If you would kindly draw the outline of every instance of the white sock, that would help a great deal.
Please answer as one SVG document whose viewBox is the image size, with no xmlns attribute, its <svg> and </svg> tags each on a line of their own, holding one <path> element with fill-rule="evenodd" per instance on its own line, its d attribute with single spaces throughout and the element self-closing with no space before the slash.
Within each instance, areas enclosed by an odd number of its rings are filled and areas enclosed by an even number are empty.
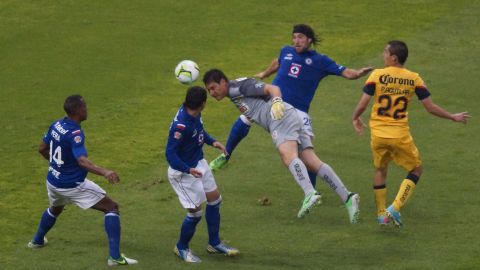
<svg viewBox="0 0 480 270">
<path fill-rule="evenodd" d="M 296 158 L 289 164 L 288 168 L 295 179 L 296 181 L 303 190 L 306 196 L 310 194 L 315 191 L 315 190 L 310 181 L 308 175 L 307 169 L 303 162 L 298 158 Z"/>
<path fill-rule="evenodd" d="M 339 195 L 343 202 L 346 202 L 347 199 L 349 194 L 350 193 L 341 180 L 336 174 L 332 168 L 327 164 L 323 163 L 318 172 L 317 175 L 321 177 L 330 187 L 333 190 Z"/>
</svg>

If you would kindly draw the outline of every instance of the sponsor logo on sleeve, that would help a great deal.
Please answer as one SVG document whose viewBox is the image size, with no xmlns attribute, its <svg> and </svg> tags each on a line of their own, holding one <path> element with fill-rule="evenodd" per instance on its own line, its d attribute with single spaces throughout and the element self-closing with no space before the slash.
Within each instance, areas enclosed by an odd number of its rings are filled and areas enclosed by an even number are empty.
<svg viewBox="0 0 480 270">
<path fill-rule="evenodd" d="M 72 135 L 77 135 L 81 133 L 81 130 L 76 130 L 72 132 Z"/>
<path fill-rule="evenodd" d="M 82 137 L 80 136 L 76 136 L 75 135 L 74 140 L 77 144 L 82 142 Z"/>
<path fill-rule="evenodd" d="M 186 126 L 183 124 L 178 124 L 177 123 L 176 128 L 180 130 L 184 130 Z"/>
<path fill-rule="evenodd" d="M 175 132 L 174 133 L 174 138 L 178 140 L 179 139 L 182 137 L 182 133 L 181 133 L 177 131 Z"/>
</svg>

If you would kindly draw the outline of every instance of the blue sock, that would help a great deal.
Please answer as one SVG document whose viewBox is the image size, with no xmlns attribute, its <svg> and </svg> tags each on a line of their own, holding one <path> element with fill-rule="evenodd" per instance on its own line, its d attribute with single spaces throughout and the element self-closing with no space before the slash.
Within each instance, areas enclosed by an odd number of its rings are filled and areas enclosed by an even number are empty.
<svg viewBox="0 0 480 270">
<path fill-rule="evenodd" d="M 56 217 L 51 213 L 49 209 L 46 209 L 43 213 L 38 229 L 33 239 L 34 242 L 38 244 L 43 244 L 44 242 L 44 237 L 48 232 L 54 225 L 56 221 Z"/>
<path fill-rule="evenodd" d="M 112 212 L 105 214 L 104 224 L 105 226 L 105 231 L 106 231 L 109 243 L 109 255 L 114 259 L 118 259 L 121 257 L 120 250 L 120 235 L 121 231 L 120 220 L 118 213 Z"/>
<path fill-rule="evenodd" d="M 250 125 L 245 124 L 240 117 L 239 117 L 234 124 L 231 129 L 226 145 L 226 151 L 230 154 L 226 157 L 228 161 L 229 157 L 230 158 L 232 153 L 236 147 L 244 137 L 246 137 L 249 131 L 250 127 Z"/>
<path fill-rule="evenodd" d="M 210 203 L 207 203 L 205 217 L 207 223 L 209 238 L 209 244 L 213 246 L 215 246 L 221 243 L 219 234 L 220 226 L 220 212 L 221 196 L 219 199 L 214 202 Z"/>
<path fill-rule="evenodd" d="M 313 173 L 309 171 L 308 173 L 310 181 L 313 187 L 315 188 L 316 185 L 316 181 L 317 173 Z"/>
<path fill-rule="evenodd" d="M 194 215 L 198 213 L 198 212 L 194 214 L 193 215 L 189 213 L 185 218 L 182 224 L 181 228 L 179 241 L 177 243 L 177 248 L 182 250 L 190 248 L 189 247 L 189 243 L 193 236 L 195 232 L 197 224 L 201 219 L 201 211 L 199 215 L 200 216 L 192 216 Z"/>
</svg>

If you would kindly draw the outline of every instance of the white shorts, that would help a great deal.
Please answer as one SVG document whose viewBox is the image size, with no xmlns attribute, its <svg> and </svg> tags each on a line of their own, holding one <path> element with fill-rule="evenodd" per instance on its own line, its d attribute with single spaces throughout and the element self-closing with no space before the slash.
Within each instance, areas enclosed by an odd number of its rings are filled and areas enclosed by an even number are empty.
<svg viewBox="0 0 480 270">
<path fill-rule="evenodd" d="M 106 191 L 99 186 L 95 183 L 87 179 L 78 186 L 73 188 L 58 188 L 52 185 L 47 181 L 47 189 L 49 200 L 50 206 L 56 207 L 57 206 L 63 206 L 71 203 L 75 204 L 81 208 L 86 209 L 90 208 L 96 204 L 102 199 L 106 196 Z"/>
<path fill-rule="evenodd" d="M 175 170 L 170 167 L 168 169 L 168 178 L 172 187 L 177 194 L 181 205 L 186 209 L 193 209 L 199 207 L 202 203 L 206 202 L 206 193 L 211 192 L 217 189 L 216 183 L 212 173 L 206 160 L 203 159 L 198 162 L 196 169 L 202 172 L 203 176 L 200 178 L 195 178 L 190 174 Z"/>
<path fill-rule="evenodd" d="M 309 115 L 301 110 L 295 109 L 298 115 L 302 120 L 303 124 L 302 129 L 308 136 L 313 137 L 314 137 L 314 135 L 312 125 L 312 121 Z"/>
</svg>

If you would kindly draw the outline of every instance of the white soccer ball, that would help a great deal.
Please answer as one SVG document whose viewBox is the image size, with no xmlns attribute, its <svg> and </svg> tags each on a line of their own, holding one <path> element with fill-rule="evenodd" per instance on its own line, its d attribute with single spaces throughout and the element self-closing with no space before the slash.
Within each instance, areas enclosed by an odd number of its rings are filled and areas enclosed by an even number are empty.
<svg viewBox="0 0 480 270">
<path fill-rule="evenodd" d="M 183 60 L 176 66 L 175 71 L 175 75 L 178 81 L 179 81 L 184 84 L 190 84 L 197 80 L 200 71 L 198 66 L 194 61 L 188 60 Z"/>
</svg>

